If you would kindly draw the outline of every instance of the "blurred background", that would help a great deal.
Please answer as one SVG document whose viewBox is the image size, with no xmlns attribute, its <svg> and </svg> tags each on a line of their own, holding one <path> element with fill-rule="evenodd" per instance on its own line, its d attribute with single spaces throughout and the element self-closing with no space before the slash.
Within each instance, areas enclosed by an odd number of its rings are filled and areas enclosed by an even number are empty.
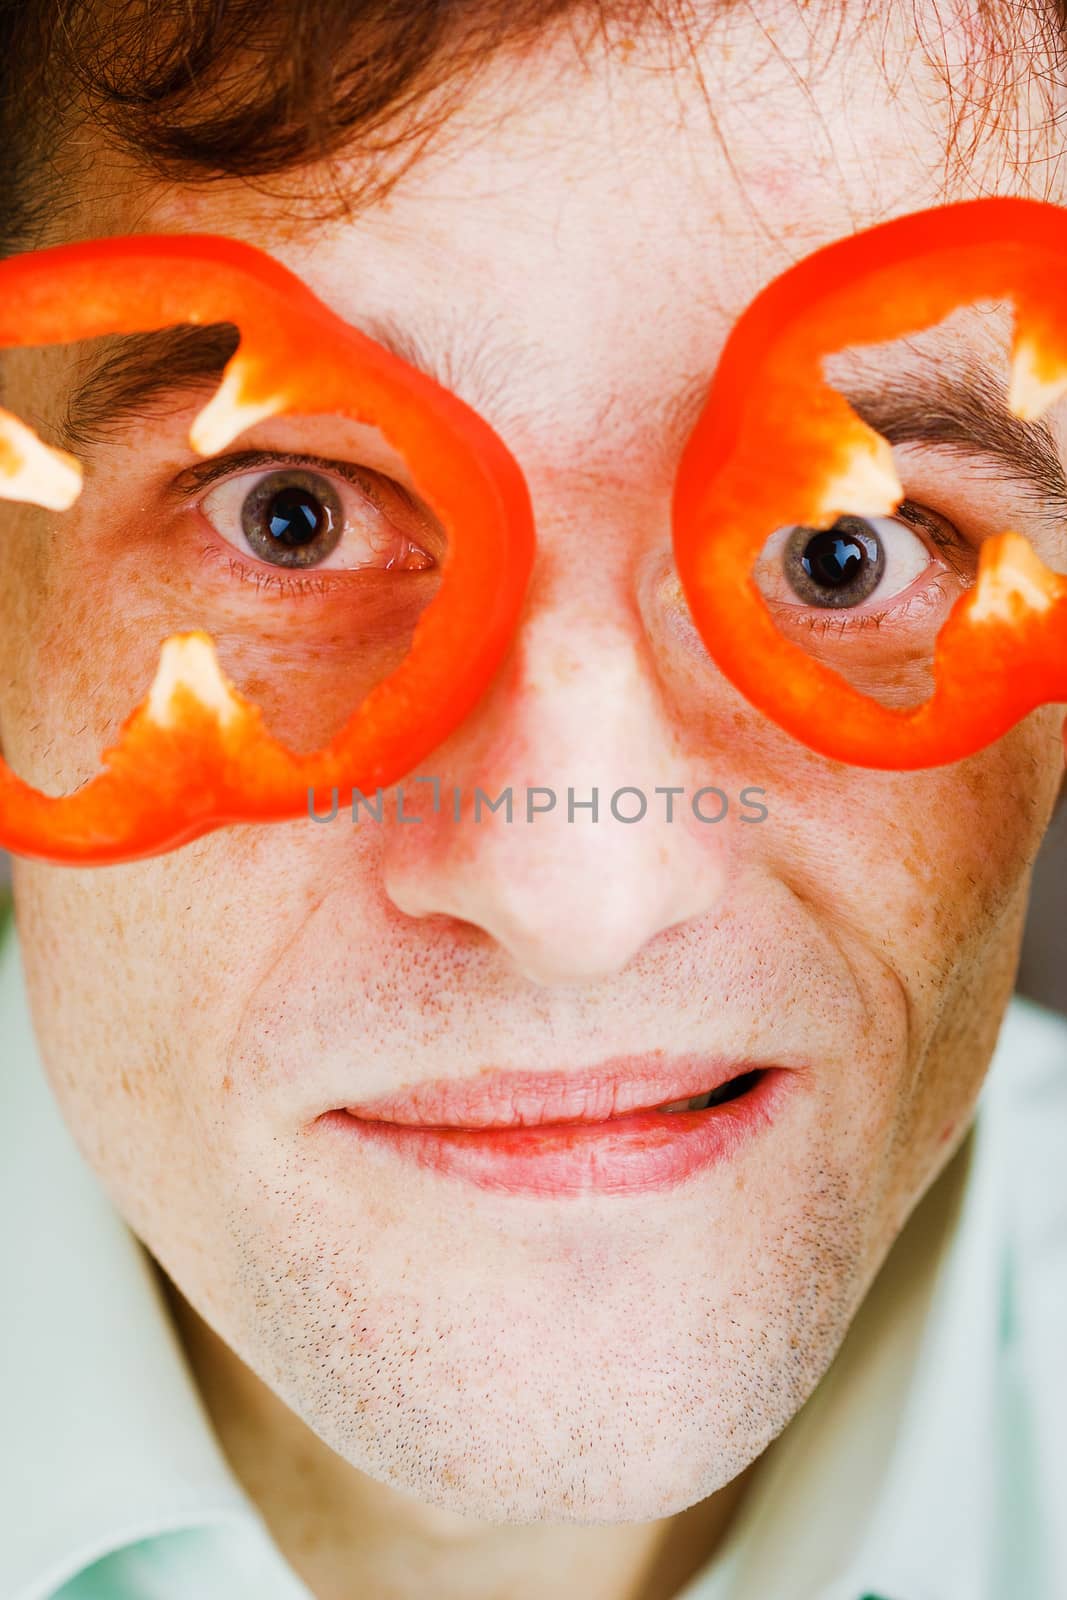
<svg viewBox="0 0 1067 1600">
<path fill-rule="evenodd" d="M 1022 992 L 1067 1014 L 1067 858 L 1067 805 L 1066 801 L 1061 806 L 1047 836 L 1037 863 L 1021 971 L 1018 986 Z"/>
<path fill-rule="evenodd" d="M 1063 802 L 1051 827 L 1035 868 L 1034 883 L 1018 987 L 1027 996 L 1067 1014 L 1067 802 Z M 8 860 L 0 851 L 0 894 L 8 882 Z"/>
</svg>

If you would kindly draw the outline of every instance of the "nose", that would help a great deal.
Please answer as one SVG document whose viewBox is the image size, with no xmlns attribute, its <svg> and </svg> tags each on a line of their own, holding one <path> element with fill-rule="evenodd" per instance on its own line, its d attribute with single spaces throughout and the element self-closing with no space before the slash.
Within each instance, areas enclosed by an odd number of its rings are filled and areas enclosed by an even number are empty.
<svg viewBox="0 0 1067 1600">
<path fill-rule="evenodd" d="M 658 933 L 713 909 L 725 891 L 734 826 L 714 822 L 722 801 L 704 799 L 699 822 L 691 802 L 692 753 L 686 753 L 637 609 L 620 573 L 613 584 L 603 569 L 581 580 L 572 571 L 541 583 L 498 678 L 474 715 L 439 753 L 440 809 L 427 807 L 428 788 L 420 788 L 420 825 L 389 828 L 383 861 L 385 889 L 397 907 L 410 916 L 446 915 L 487 934 L 523 976 L 540 985 L 588 983 L 619 973 Z"/>
</svg>

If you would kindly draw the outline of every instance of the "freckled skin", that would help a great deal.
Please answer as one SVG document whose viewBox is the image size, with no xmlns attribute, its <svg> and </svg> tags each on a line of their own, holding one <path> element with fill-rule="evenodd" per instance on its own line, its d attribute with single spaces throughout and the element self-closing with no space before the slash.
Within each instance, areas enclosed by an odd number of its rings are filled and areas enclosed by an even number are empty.
<svg viewBox="0 0 1067 1600">
<path fill-rule="evenodd" d="M 649 418 L 706 369 L 749 296 L 793 259 L 853 227 L 982 189 L 1029 193 L 1022 156 L 1003 179 L 999 133 L 944 194 L 946 129 L 936 73 L 893 13 L 850 38 L 812 108 L 802 19 L 783 4 L 772 44 L 746 12 L 703 43 L 706 97 L 691 70 L 657 71 L 651 40 L 580 76 L 563 44 L 538 46 L 521 71 L 492 70 L 442 143 L 362 219 L 297 226 L 292 207 L 230 184 L 162 190 L 134 172 L 57 221 L 58 236 L 191 227 L 265 242 L 346 317 L 391 313 L 402 325 L 443 307 L 523 348 L 479 406 L 521 460 L 538 514 L 538 564 L 515 645 L 482 705 L 422 769 L 468 795 L 537 783 L 607 796 L 622 784 L 765 789 L 766 822 L 702 827 L 690 817 L 644 824 L 455 824 L 412 792 L 421 825 L 233 826 L 162 858 L 95 871 L 17 862 L 14 881 L 31 999 L 48 1075 L 81 1148 L 190 1307 L 183 1322 L 226 1444 L 294 1563 L 323 1596 L 425 1593 L 546 1593 L 559 1560 L 592 1600 L 630 1596 L 634 1566 L 703 1502 L 692 1560 L 703 1559 L 732 1502 L 720 1497 L 787 1424 L 825 1371 L 896 1234 L 966 1133 L 1012 986 L 1032 864 L 1063 774 L 1062 708 L 1042 708 L 992 748 L 952 767 L 901 774 L 852 769 L 814 755 L 781 733 L 720 679 L 681 609 L 670 574 L 669 497 L 682 436 Z M 327 1107 L 483 1065 L 572 1068 L 651 1049 L 804 1057 L 815 1086 L 769 1135 L 677 1191 L 631 1201 L 501 1198 L 368 1157 L 344 1162 L 308 1126 Z M 194 614 L 200 590 L 138 480 L 151 425 L 98 456 L 91 493 L 69 516 L 0 507 L 0 732 L 15 771 L 56 792 L 88 775 L 106 738 L 147 687 L 160 638 Z M 351 708 L 355 677 L 318 669 L 294 622 L 274 614 L 258 642 L 248 596 L 213 602 L 233 661 L 309 733 Z M 55 416 L 64 369 L 48 352 L 10 359 L 8 405 Z M 990 487 L 967 462 L 940 463 L 965 517 L 980 519 Z M 272 448 L 286 437 L 278 420 L 248 435 Z M 883 51 L 905 87 L 886 89 Z"/>
</svg>

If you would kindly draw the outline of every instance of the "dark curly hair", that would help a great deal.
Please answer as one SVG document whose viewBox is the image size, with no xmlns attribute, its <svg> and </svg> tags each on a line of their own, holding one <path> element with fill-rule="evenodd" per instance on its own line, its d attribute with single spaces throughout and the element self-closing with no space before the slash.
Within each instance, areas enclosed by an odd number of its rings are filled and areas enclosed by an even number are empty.
<svg viewBox="0 0 1067 1600">
<path fill-rule="evenodd" d="M 0 253 L 33 246 L 63 202 L 78 122 L 85 119 L 159 175 L 192 183 L 232 177 L 254 180 L 323 160 L 343 147 L 359 150 L 362 198 L 391 184 L 416 158 L 480 68 L 505 47 L 520 46 L 552 27 L 569 27 L 578 43 L 625 41 L 652 25 L 685 50 L 713 23 L 738 10 L 757 11 L 762 0 L 0 0 Z M 1064 64 L 1067 0 L 974 0 L 969 25 L 973 54 L 964 71 L 942 73 L 955 164 L 964 166 L 994 120 L 1008 124 L 1019 101 L 1020 62 L 1029 58 L 1043 81 Z M 862 0 L 797 0 L 809 13 L 837 13 L 835 41 L 847 35 L 850 23 L 882 15 Z M 924 0 L 913 0 L 916 45 L 937 68 L 937 41 L 930 41 Z"/>
<path fill-rule="evenodd" d="M 661 13 L 686 9 L 672 0 L 0 0 L 0 207 L 0 251 L 29 247 L 65 193 L 55 156 L 84 119 L 160 176 L 194 182 L 227 177 L 258 179 L 323 159 L 357 139 L 370 190 L 392 183 L 443 121 L 472 75 L 504 47 L 518 45 L 560 22 L 603 34 L 614 25 L 633 32 Z"/>
</svg>

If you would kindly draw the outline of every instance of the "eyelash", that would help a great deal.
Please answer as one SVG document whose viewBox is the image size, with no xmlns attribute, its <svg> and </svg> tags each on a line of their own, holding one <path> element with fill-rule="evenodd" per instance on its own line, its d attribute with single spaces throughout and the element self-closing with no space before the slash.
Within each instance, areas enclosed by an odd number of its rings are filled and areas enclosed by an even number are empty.
<svg viewBox="0 0 1067 1600">
<path fill-rule="evenodd" d="M 308 466 L 333 472 L 360 487 L 373 498 L 373 489 L 369 482 L 371 475 L 369 470 L 348 462 L 322 457 L 312 453 L 262 450 L 249 450 L 216 457 L 191 467 L 181 474 L 178 480 L 180 492 L 185 493 L 187 486 L 194 490 L 201 490 L 216 482 L 241 470 L 248 470 L 261 466 L 295 465 Z"/>
<path fill-rule="evenodd" d="M 894 514 L 907 522 L 923 528 L 928 533 L 939 548 L 951 553 L 957 553 L 974 548 L 963 534 L 944 519 L 939 519 L 912 500 L 903 498 Z"/>
<path fill-rule="evenodd" d="M 336 582 L 329 582 L 330 578 L 342 581 L 351 575 L 345 572 L 323 574 L 313 577 L 308 575 L 294 576 L 286 573 L 265 571 L 261 568 L 250 568 L 235 555 L 229 558 L 229 573 L 240 582 L 250 584 L 259 590 L 275 588 L 280 592 L 293 597 L 312 595 L 323 598 L 336 587 Z M 216 545 L 207 545 L 202 550 L 202 559 L 216 556 L 218 552 Z"/>
</svg>

